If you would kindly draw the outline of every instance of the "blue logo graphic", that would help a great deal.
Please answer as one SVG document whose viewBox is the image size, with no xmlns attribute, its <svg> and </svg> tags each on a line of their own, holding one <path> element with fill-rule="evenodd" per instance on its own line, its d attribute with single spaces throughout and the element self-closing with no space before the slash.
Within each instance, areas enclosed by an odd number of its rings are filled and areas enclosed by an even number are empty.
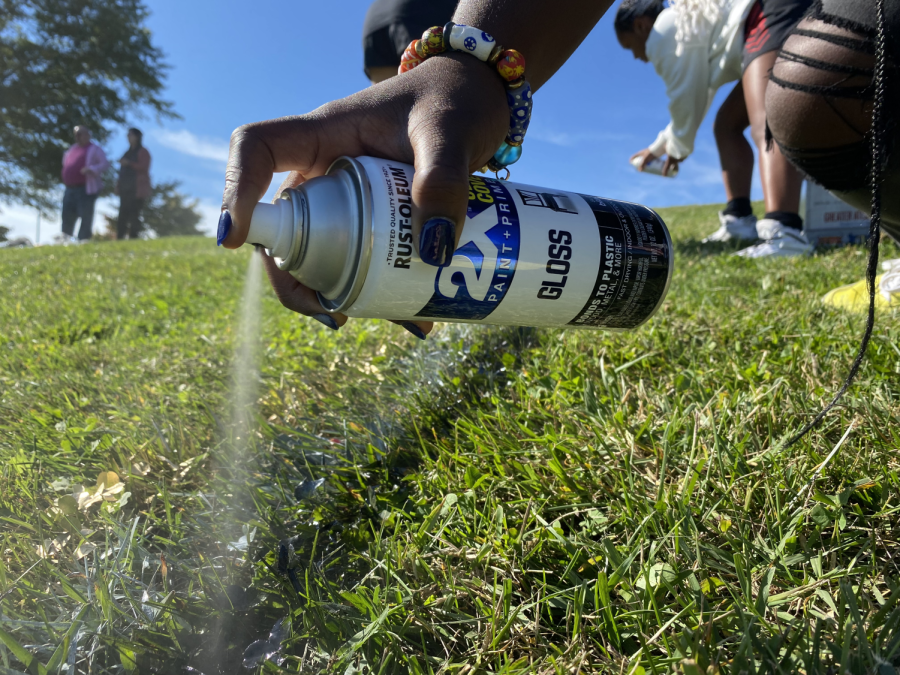
<svg viewBox="0 0 900 675">
<path fill-rule="evenodd" d="M 448 265 L 438 270 L 435 279 L 433 296 L 416 316 L 436 318 L 478 320 L 488 317 L 506 296 L 514 277 L 520 249 L 520 226 L 515 204 L 500 180 L 472 177 L 467 217 L 461 244 Z"/>
<path fill-rule="evenodd" d="M 467 37 L 464 41 L 464 47 L 470 51 L 475 51 L 477 44 L 475 38 L 471 37 Z"/>
</svg>

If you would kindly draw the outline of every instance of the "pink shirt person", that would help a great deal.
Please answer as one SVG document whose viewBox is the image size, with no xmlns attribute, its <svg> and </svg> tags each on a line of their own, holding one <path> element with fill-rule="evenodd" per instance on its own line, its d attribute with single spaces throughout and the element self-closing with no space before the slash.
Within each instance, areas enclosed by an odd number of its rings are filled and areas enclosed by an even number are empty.
<svg viewBox="0 0 900 675">
<path fill-rule="evenodd" d="M 81 126 L 76 136 L 78 142 L 65 153 L 62 164 L 62 179 L 67 188 L 84 185 L 86 194 L 91 195 L 98 194 L 102 187 L 102 174 L 110 165 L 102 149 L 91 141 L 90 132 Z"/>
<path fill-rule="evenodd" d="M 82 171 L 86 165 L 87 155 L 90 146 L 83 146 L 76 144 L 69 149 L 65 154 L 63 159 L 62 178 L 64 184 L 68 187 L 72 187 L 86 184 L 86 177 Z"/>
</svg>

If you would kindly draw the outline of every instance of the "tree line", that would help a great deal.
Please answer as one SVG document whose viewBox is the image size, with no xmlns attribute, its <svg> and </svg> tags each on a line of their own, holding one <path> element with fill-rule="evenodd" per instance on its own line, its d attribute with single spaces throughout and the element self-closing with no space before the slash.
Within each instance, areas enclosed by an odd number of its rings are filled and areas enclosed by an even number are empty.
<svg viewBox="0 0 900 675">
<path fill-rule="evenodd" d="M 130 115 L 149 113 L 159 121 L 179 118 L 172 103 L 163 97 L 165 75 L 169 69 L 161 50 L 153 44 L 146 22 L 149 12 L 142 0 L 0 0 L 0 202 L 25 204 L 46 211 L 58 210 L 57 197 L 62 156 L 71 143 L 72 129 L 79 124 L 89 124 L 99 144 L 108 139 L 113 128 L 125 126 Z M 144 214 L 145 226 L 160 236 L 176 233 L 201 234 L 195 228 L 200 219 L 193 202 L 177 190 L 179 184 L 169 181 L 158 184 Z"/>
</svg>

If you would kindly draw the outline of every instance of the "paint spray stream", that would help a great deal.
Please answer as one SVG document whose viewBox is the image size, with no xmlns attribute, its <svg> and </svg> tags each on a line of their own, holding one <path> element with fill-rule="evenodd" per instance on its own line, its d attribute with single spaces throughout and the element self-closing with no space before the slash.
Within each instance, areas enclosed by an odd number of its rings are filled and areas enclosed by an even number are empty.
<svg viewBox="0 0 900 675">
<path fill-rule="evenodd" d="M 244 467 L 253 455 L 255 426 L 254 421 L 259 388 L 260 350 L 259 328 L 261 313 L 262 257 L 254 250 L 250 253 L 237 319 L 231 370 L 230 395 L 226 402 L 219 432 L 222 442 L 219 448 L 217 473 L 223 482 L 221 488 L 228 498 L 226 510 L 219 510 L 218 526 L 222 540 L 219 544 L 237 556 L 243 555 L 252 537 L 241 520 L 251 502 L 246 493 L 239 489 L 245 471 Z M 216 615 L 210 625 L 214 629 L 205 631 L 202 663 L 204 672 L 236 672 L 221 660 L 228 652 L 226 640 L 228 632 L 220 627 L 229 624 L 234 618 Z M 228 603 L 240 602 L 229 585 L 223 592 Z M 239 535 L 242 528 L 245 536 Z"/>
<path fill-rule="evenodd" d="M 250 256 L 242 296 L 232 370 L 232 391 L 230 403 L 230 447 L 232 463 L 238 462 L 245 456 L 250 448 L 253 431 L 253 421 L 258 392 L 261 350 L 259 341 L 260 303 L 262 277 L 261 271 L 262 263 L 261 256 L 254 251 Z"/>
</svg>

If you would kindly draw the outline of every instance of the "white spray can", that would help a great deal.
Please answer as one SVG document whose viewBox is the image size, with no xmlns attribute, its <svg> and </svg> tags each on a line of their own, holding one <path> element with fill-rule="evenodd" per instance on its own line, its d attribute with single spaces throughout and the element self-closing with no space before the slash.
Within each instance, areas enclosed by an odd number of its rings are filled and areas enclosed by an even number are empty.
<svg viewBox="0 0 900 675">
<path fill-rule="evenodd" d="M 642 172 L 654 175 L 659 175 L 664 177 L 673 178 L 677 176 L 678 172 L 678 166 L 676 165 L 670 168 L 667 174 L 662 173 L 666 162 L 661 158 L 657 157 L 649 162 L 641 169 L 643 160 L 641 156 L 636 156 L 631 161 L 632 166 Z"/>
<path fill-rule="evenodd" d="M 673 270 L 672 245 L 666 226 L 656 213 L 644 206 L 563 191 L 528 186 L 475 175 L 471 176 L 468 210 L 459 245 L 448 264 L 439 268 L 423 263 L 415 251 L 411 227 L 413 166 L 369 157 L 343 158 L 336 161 L 325 175 L 285 191 L 275 204 L 260 203 L 254 210 L 247 242 L 265 246 L 281 267 L 317 293 L 324 310 L 354 317 L 625 330 L 635 328 L 650 318 L 664 301 Z"/>
</svg>

